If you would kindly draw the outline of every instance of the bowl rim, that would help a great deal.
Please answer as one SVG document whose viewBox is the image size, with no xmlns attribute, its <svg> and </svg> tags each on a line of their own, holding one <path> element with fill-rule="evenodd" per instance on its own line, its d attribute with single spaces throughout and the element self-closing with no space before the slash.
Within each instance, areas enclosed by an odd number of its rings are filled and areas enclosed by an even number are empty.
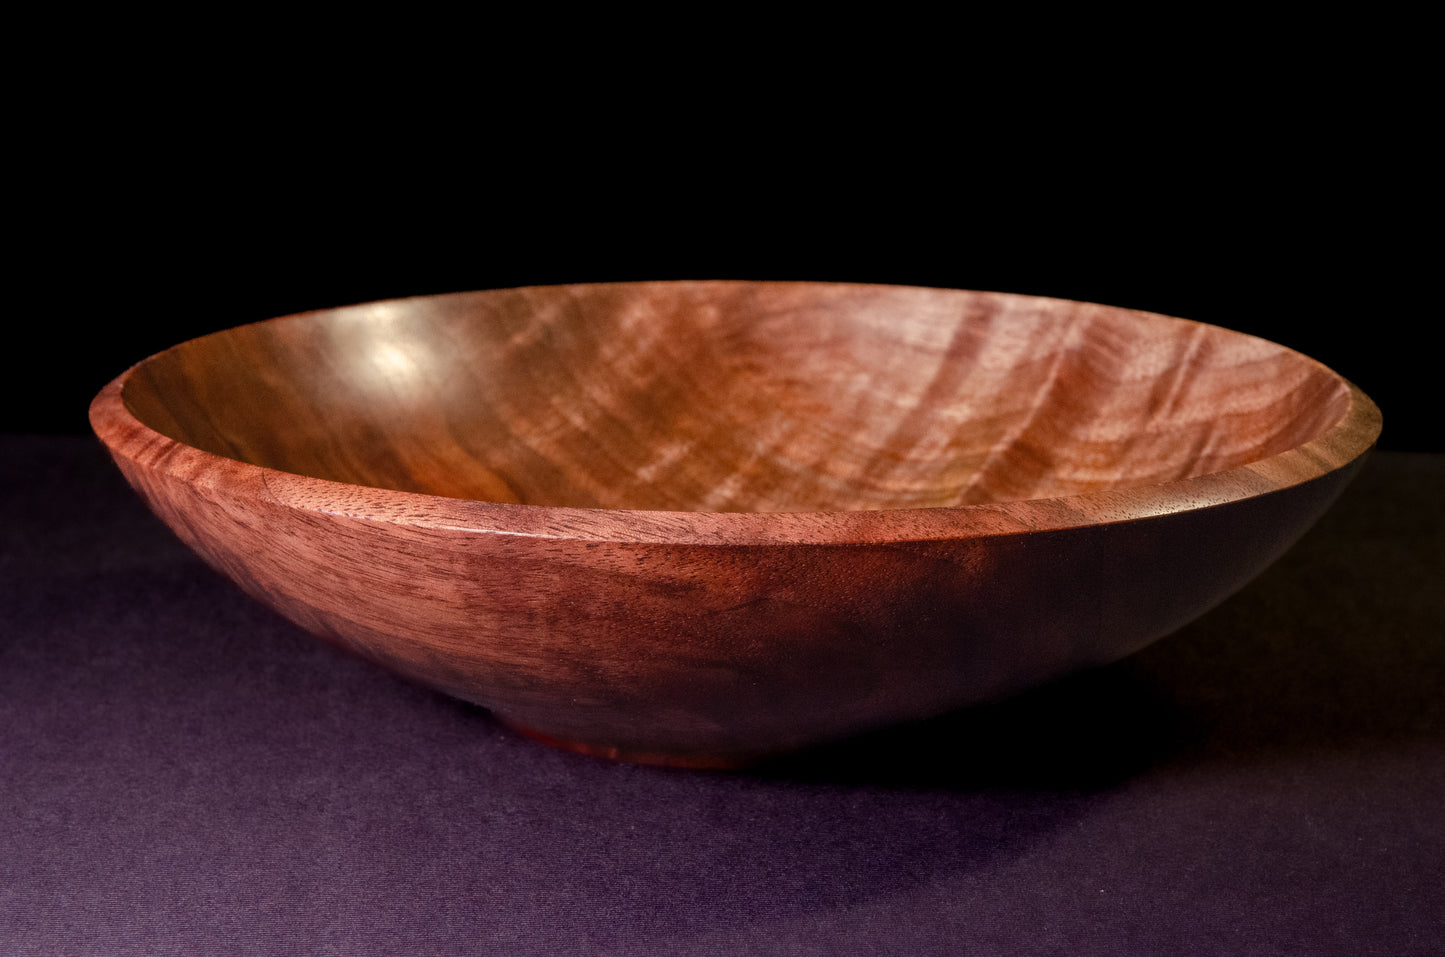
<svg viewBox="0 0 1445 957">
<path fill-rule="evenodd" d="M 1225 505 L 1304 484 L 1359 463 L 1376 444 L 1383 424 L 1379 407 L 1355 384 L 1319 361 L 1271 340 L 1263 340 L 1321 369 L 1348 390 L 1341 416 L 1305 443 L 1226 470 L 1151 484 L 1089 491 L 1066 496 L 963 505 L 826 511 L 727 512 L 620 509 L 490 502 L 346 483 L 283 471 L 219 455 L 180 442 L 150 427 L 131 412 L 122 397 L 126 384 L 140 368 L 184 342 L 140 360 L 104 386 L 89 405 L 91 428 L 116 458 L 193 485 L 247 495 L 263 495 L 283 507 L 362 521 L 450 532 L 566 541 L 719 546 L 785 544 L 875 545 L 1046 532 L 1151 519 Z M 277 322 L 358 307 L 475 295 L 467 292 L 399 298 L 302 312 L 242 325 Z M 1146 311 L 1027 294 L 983 293 L 1022 300 L 1097 306 L 1155 319 L 1211 325 Z M 798 281 L 786 285 L 975 291 L 898 285 Z M 564 288 L 659 285 L 655 282 L 558 284 Z M 556 288 L 531 286 L 477 292 Z M 1236 336 L 1261 338 L 1216 325 Z"/>
</svg>

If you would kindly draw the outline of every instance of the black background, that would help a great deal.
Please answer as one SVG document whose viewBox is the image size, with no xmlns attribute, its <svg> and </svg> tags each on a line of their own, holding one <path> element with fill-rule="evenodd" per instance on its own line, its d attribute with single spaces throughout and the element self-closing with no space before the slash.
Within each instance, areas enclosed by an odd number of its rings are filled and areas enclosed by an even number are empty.
<svg viewBox="0 0 1445 957">
<path fill-rule="evenodd" d="M 1325 362 L 1369 392 L 1386 416 L 1381 448 L 1439 451 L 1431 288 L 1435 204 L 1418 117 L 1396 101 L 1402 77 L 1360 76 L 1330 57 L 1257 68 L 1263 85 L 1226 90 L 1161 49 L 1084 83 L 1057 71 L 1054 85 L 1005 91 L 940 69 L 880 85 L 862 68 L 742 91 L 679 52 L 631 72 L 579 73 L 561 94 L 517 96 L 516 77 L 498 71 L 428 75 L 402 87 L 363 71 L 260 90 L 254 62 L 218 81 L 139 63 L 96 80 L 71 99 L 34 106 L 15 195 L 16 307 L 1 429 L 13 432 L 84 432 L 89 397 L 132 363 L 187 337 L 291 312 L 384 298 L 527 284 L 685 278 L 836 280 L 987 289 L 1104 302 L 1207 321 L 1281 342 Z"/>
</svg>

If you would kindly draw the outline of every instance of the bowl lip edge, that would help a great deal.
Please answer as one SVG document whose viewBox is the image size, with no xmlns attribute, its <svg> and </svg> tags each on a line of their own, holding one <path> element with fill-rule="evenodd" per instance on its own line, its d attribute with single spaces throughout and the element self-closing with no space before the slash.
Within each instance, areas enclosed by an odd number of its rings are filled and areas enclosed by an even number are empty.
<svg viewBox="0 0 1445 957">
<path fill-rule="evenodd" d="M 1301 357 L 1325 371 L 1348 391 L 1345 409 L 1333 423 L 1306 443 L 1224 471 L 1138 486 L 1094 490 L 1067 496 L 964 505 L 840 511 L 721 512 L 614 509 L 488 502 L 352 484 L 273 469 L 208 452 L 160 433 L 136 417 L 124 403 L 123 388 L 132 375 L 155 356 L 140 360 L 103 387 L 89 405 L 91 427 L 113 456 L 190 483 L 203 474 L 209 486 L 239 485 L 262 490 L 280 506 L 360 520 L 455 532 L 570 541 L 651 544 L 801 544 L 867 545 L 1010 535 L 1130 522 L 1220 506 L 1297 486 L 1350 468 L 1373 450 L 1382 429 L 1382 413 L 1358 386 L 1321 362 L 1271 340 L 1262 340 Z M 269 322 L 372 305 L 361 303 L 260 320 Z M 417 296 L 387 302 L 426 300 L 508 289 Z M 791 285 L 870 286 L 893 288 L 885 284 L 796 282 Z M 1209 325 L 1124 307 L 1105 306 L 1142 315 Z M 984 293 L 1034 300 L 1051 298 L 1013 293 Z M 586 283 L 567 286 L 620 286 L 652 283 Z"/>
</svg>

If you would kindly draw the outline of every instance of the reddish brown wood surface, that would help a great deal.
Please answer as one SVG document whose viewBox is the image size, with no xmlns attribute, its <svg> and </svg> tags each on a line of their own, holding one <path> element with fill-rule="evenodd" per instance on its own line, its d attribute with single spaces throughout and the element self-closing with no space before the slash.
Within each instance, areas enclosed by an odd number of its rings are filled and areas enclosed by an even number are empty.
<svg viewBox="0 0 1445 957">
<path fill-rule="evenodd" d="M 1118 658 L 1179 626 L 1247 581 L 1300 535 L 1336 495 L 1379 433 L 1379 410 L 1348 382 L 1316 362 L 1268 342 L 1206 325 L 1096 305 L 948 290 L 834 284 L 701 282 L 543 287 L 402 300 L 287 317 L 193 340 L 143 362 L 101 392 L 91 420 L 131 482 L 186 542 L 252 593 L 316 633 L 446 692 L 477 702 L 538 736 L 601 754 L 687 764 L 731 764 L 1010 693 L 1073 669 Z"/>
</svg>

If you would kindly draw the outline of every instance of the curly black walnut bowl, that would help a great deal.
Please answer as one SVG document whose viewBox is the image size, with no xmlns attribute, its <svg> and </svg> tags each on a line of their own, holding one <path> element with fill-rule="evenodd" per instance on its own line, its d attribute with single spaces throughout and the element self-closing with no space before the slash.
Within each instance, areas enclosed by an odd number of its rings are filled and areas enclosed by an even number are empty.
<svg viewBox="0 0 1445 957">
<path fill-rule="evenodd" d="M 1123 657 L 1186 623 L 1243 585 L 1283 552 L 1329 506 L 1380 433 L 1380 412 L 1361 391 L 1323 365 L 1276 344 L 1208 325 L 1094 304 L 955 290 L 818 283 L 660 282 L 509 289 L 384 302 L 283 317 L 191 340 L 141 362 L 106 387 L 91 405 L 91 422 L 132 485 L 189 546 L 246 590 L 311 632 L 436 689 L 482 705 L 525 733 L 577 750 L 625 760 L 726 767 L 1006 695 L 1072 671 Z"/>
</svg>

